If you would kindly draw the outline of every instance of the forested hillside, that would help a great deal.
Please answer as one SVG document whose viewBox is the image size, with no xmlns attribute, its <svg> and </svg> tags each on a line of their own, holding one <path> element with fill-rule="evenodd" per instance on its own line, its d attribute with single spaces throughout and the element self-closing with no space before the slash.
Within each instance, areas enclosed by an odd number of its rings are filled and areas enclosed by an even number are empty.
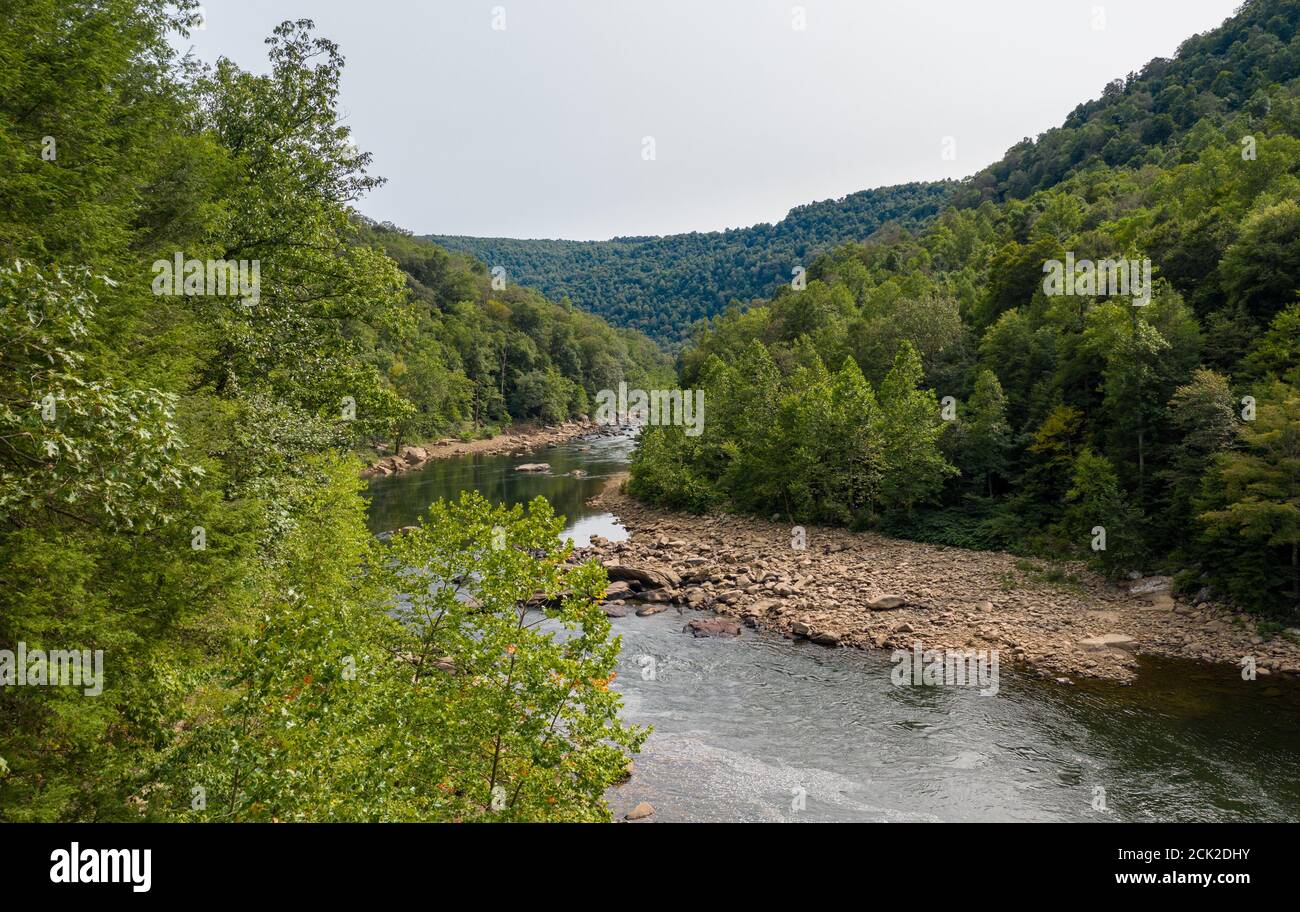
<svg viewBox="0 0 1300 912">
<path fill-rule="evenodd" d="M 646 339 L 520 289 L 493 292 L 480 264 L 364 222 L 353 207 L 377 182 L 338 116 L 341 50 L 304 21 L 282 23 L 268 40 L 269 69 L 257 76 L 224 59 L 209 67 L 176 58 L 168 37 L 187 34 L 199 7 L 191 0 L 16 0 L 0 15 L 0 820 L 320 820 L 609 819 L 603 791 L 622 774 L 642 735 L 618 720 L 619 699 L 607 686 L 619 648 L 595 599 L 606 582 L 599 566 L 567 564 L 561 521 L 543 500 L 506 510 L 474 497 L 433 508 L 419 530 L 383 546 L 368 533 L 354 448 L 391 436 L 474 432 L 512 418 L 552 420 L 586 410 L 588 393 L 625 378 L 638 382 L 660 359 Z M 540 592 L 565 644 L 522 626 L 520 604 Z M 405 598 L 408 565 L 456 582 Z M 66 679 L 73 654 L 103 672 L 80 687 Z"/>
<path fill-rule="evenodd" d="M 826 200 L 796 207 L 780 222 L 718 232 L 696 232 L 658 237 L 621 237 L 606 241 L 533 240 L 432 235 L 429 239 L 451 250 L 466 252 L 504 271 L 508 280 L 535 287 L 551 298 L 568 297 L 576 304 L 620 326 L 632 326 L 655 338 L 675 342 L 687 339 L 695 321 L 718 314 L 731 300 L 747 301 L 769 295 L 781 284 L 790 282 L 795 267 L 808 267 L 816 255 L 846 241 L 865 238 L 888 221 L 913 229 L 935 214 L 956 185 L 946 182 L 906 184 L 855 193 L 838 200 Z"/>
<path fill-rule="evenodd" d="M 969 206 L 985 200 L 1023 199 L 1099 162 L 1115 167 L 1137 168 L 1144 164 L 1167 164 L 1193 149 L 1181 141 L 1203 120 L 1219 121 L 1225 113 L 1245 109 L 1257 115 L 1265 113 L 1269 87 L 1289 82 L 1300 68 L 1300 52 L 1291 39 L 1294 28 L 1293 11 L 1285 4 L 1247 2 L 1240 7 L 1228 26 L 1186 39 L 1174 59 L 1155 58 L 1139 71 L 1108 83 L 1099 98 L 1078 105 L 1059 128 L 1049 130 L 1035 140 L 1025 138 L 998 161 L 968 180 L 954 198 L 958 205 Z"/>
<path fill-rule="evenodd" d="M 1300 8 L 1296 0 L 1252 0 L 1220 28 L 1185 43 L 1175 61 L 1158 61 L 1073 114 L 1065 124 L 966 182 L 931 226 L 841 247 L 816 261 L 807 290 L 782 289 L 765 306 L 727 311 L 683 358 L 683 383 L 705 388 L 709 418 L 703 436 L 688 439 L 675 427 L 649 430 L 638 453 L 631 490 L 645 498 L 700 510 L 718 504 L 806 521 L 853 524 L 938 542 L 1087 558 L 1111 574 L 1163 568 L 1190 592 L 1208 584 L 1241 606 L 1293 618 L 1300 598 Z M 1045 283 L 1052 263 L 1150 260 L 1155 285 L 1149 304 L 1107 289 L 1081 287 L 1067 295 Z"/>
<path fill-rule="evenodd" d="M 555 423 L 591 412 L 597 391 L 616 388 L 623 381 L 640 388 L 652 387 L 671 374 L 669 357 L 645 336 L 633 330 L 613 328 L 603 320 L 565 303 L 553 303 L 531 288 L 508 284 L 494 290 L 486 265 L 468 255 L 451 253 L 394 227 L 363 223 L 361 237 L 380 246 L 405 273 L 411 302 L 401 321 L 355 328 L 367 360 L 411 407 L 403 410 L 396 436 L 404 440 L 427 438 L 453 429 L 468 434 L 517 419 Z"/>
</svg>

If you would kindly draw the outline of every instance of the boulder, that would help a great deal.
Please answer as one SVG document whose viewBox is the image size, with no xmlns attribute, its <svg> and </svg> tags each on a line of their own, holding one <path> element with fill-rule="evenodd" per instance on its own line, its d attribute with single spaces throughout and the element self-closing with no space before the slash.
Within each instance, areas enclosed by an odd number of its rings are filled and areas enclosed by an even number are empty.
<svg viewBox="0 0 1300 912">
<path fill-rule="evenodd" d="M 417 465 L 426 461 L 429 459 L 429 453 L 424 447 L 406 446 L 401 449 L 399 457 L 409 465 Z"/>
<path fill-rule="evenodd" d="M 696 618 L 688 622 L 682 631 L 690 633 L 695 637 L 732 637 L 740 635 L 741 629 L 740 624 L 732 619 L 720 617 L 713 617 L 709 618 Z"/>
<path fill-rule="evenodd" d="M 609 580 L 616 581 L 639 582 L 644 588 L 675 588 L 680 585 L 680 579 L 658 571 L 637 569 L 612 562 L 604 564 Z"/>
<path fill-rule="evenodd" d="M 872 611 L 878 611 L 895 610 L 903 608 L 908 604 L 906 598 L 900 595 L 892 594 L 878 597 L 867 602 L 867 608 Z"/>
<path fill-rule="evenodd" d="M 667 610 L 669 606 L 663 603 L 645 604 L 636 611 L 637 616 L 642 617 L 652 616 Z"/>
<path fill-rule="evenodd" d="M 644 819 L 650 817 L 655 813 L 652 805 L 648 802 L 643 801 L 639 803 L 630 811 L 625 815 L 624 819 L 631 821 Z"/>
<path fill-rule="evenodd" d="M 1167 576 L 1150 576 L 1138 579 L 1129 586 L 1129 593 L 1135 595 L 1150 595 L 1158 593 L 1166 593 L 1170 591 L 1173 580 Z"/>
<path fill-rule="evenodd" d="M 1122 634 L 1112 633 L 1080 640 L 1078 644 L 1091 651 L 1102 650 L 1108 648 L 1114 648 L 1132 652 L 1136 645 L 1136 640 L 1132 637 Z"/>
<path fill-rule="evenodd" d="M 828 632 L 816 632 L 810 637 L 812 643 L 827 647 L 838 647 L 841 643 L 840 637 L 836 634 Z"/>
<path fill-rule="evenodd" d="M 605 595 L 606 599 L 620 599 L 625 598 L 631 595 L 633 591 L 628 582 L 624 581 L 620 581 L 609 584 L 606 589 Z"/>
<path fill-rule="evenodd" d="M 527 463 L 517 466 L 515 470 L 519 472 L 524 472 L 537 473 L 549 471 L 550 467 L 550 463 Z"/>
</svg>

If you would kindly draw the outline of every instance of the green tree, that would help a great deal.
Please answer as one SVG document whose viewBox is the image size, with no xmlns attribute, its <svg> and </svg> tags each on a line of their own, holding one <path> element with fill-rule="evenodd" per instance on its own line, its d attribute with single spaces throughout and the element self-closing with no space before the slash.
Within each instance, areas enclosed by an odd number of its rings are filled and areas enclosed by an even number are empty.
<svg viewBox="0 0 1300 912">
<path fill-rule="evenodd" d="M 1243 307 L 1257 323 L 1267 323 L 1300 293 L 1300 203 L 1293 198 L 1260 208 L 1243 222 L 1240 237 L 1225 253 L 1220 266 L 1230 303 Z"/>
<path fill-rule="evenodd" d="M 996 374 L 989 370 L 983 370 L 977 375 L 974 390 L 967 404 L 967 413 L 963 421 L 965 433 L 965 457 L 967 467 L 985 482 L 989 497 L 994 495 L 993 476 L 1005 474 L 1008 464 L 1008 454 L 1012 443 L 1010 427 L 1006 420 L 1006 399 Z"/>
<path fill-rule="evenodd" d="M 943 428 L 937 399 L 933 391 L 920 388 L 923 373 L 920 357 L 910 343 L 904 342 L 900 347 L 893 366 L 880 387 L 878 433 L 882 442 L 884 471 L 881 481 L 881 499 L 885 510 L 909 512 L 918 503 L 937 496 L 945 478 L 958 472 L 943 456 L 938 444 Z"/>
<path fill-rule="evenodd" d="M 1132 453 L 1136 464 L 1139 489 L 1144 482 L 1152 427 L 1163 409 L 1165 399 L 1158 378 L 1158 363 L 1171 346 L 1154 326 L 1135 314 L 1131 305 L 1108 302 L 1089 310 L 1084 337 L 1086 347 L 1097 357 L 1104 361 L 1103 408 L 1108 419 L 1108 434 L 1118 441 L 1116 448 L 1121 452 Z"/>
<path fill-rule="evenodd" d="M 1275 316 L 1267 332 L 1257 341 L 1244 362 L 1244 367 L 1254 377 L 1259 379 L 1284 380 L 1293 385 L 1300 385 L 1300 301 L 1290 305 Z"/>
<path fill-rule="evenodd" d="M 830 452 L 826 466 L 828 477 L 825 499 L 829 508 L 841 508 L 854 518 L 870 515 L 878 504 L 886 457 L 878 405 L 873 390 L 852 358 L 846 358 L 840 370 L 832 379 L 829 422 L 820 432 L 820 437 Z"/>
<path fill-rule="evenodd" d="M 716 428 L 724 465 L 719 479 L 720 487 L 742 508 L 768 512 L 785 507 L 786 480 L 782 471 L 784 438 L 778 421 L 774 419 L 780 412 L 781 376 L 767 348 L 756 340 L 751 342 L 734 365 L 725 366 L 715 361 L 712 374 L 706 381 L 706 399 L 711 414 L 705 433 L 710 434 Z"/>
<path fill-rule="evenodd" d="M 1300 391 L 1276 382 L 1261 395 L 1255 421 L 1242 423 L 1238 433 L 1239 449 L 1219 455 L 1207 480 L 1207 502 L 1217 504 L 1199 515 L 1210 541 L 1229 551 L 1214 562 L 1214 575 L 1245 605 L 1268 606 L 1270 594 L 1285 593 L 1292 600 L 1300 599 Z"/>
<path fill-rule="evenodd" d="M 629 754 L 638 750 L 647 732 L 620 723 L 621 697 L 611 687 L 620 644 L 598 604 L 607 580 L 598 563 L 568 564 L 571 545 L 560 537 L 564 523 L 541 497 L 525 508 L 492 506 L 477 493 L 433 504 L 418 527 L 375 552 L 348 463 L 321 465 L 336 481 L 305 505 L 306 513 L 286 550 L 288 588 L 265 604 L 261 620 L 223 687 L 205 696 L 212 710 L 159 767 L 165 785 L 150 797 L 154 813 L 204 820 L 500 820 L 609 820 L 603 792 L 625 774 Z M 204 788 L 203 808 L 189 798 L 196 783 Z M 378 610 L 395 593 L 388 615 Z M 358 561 L 364 561 L 370 572 L 357 575 Z"/>
<path fill-rule="evenodd" d="M 1194 516 L 1193 504 L 1205 473 L 1215 458 L 1231 446 L 1237 433 L 1238 423 L 1234 399 L 1226 378 L 1210 370 L 1200 369 L 1194 373 L 1191 381 L 1176 390 L 1168 405 L 1170 425 L 1178 435 L 1178 442 L 1171 447 L 1167 466 L 1161 473 L 1169 486 L 1168 507 L 1161 517 L 1162 522 L 1169 524 L 1171 537 L 1178 538 Z"/>
<path fill-rule="evenodd" d="M 569 417 L 571 405 L 576 404 L 574 384 L 555 370 L 529 372 L 520 377 L 516 383 L 514 396 L 511 403 L 512 413 L 521 418 L 535 418 L 547 424 L 557 424 Z"/>
<path fill-rule="evenodd" d="M 1075 459 L 1071 486 L 1067 494 L 1068 505 L 1065 521 L 1070 542 L 1079 550 L 1090 548 L 1092 561 L 1112 578 L 1117 578 L 1126 571 L 1139 568 L 1143 559 L 1141 515 L 1128 501 L 1120 486 L 1114 469 L 1106 458 L 1086 449 Z"/>
</svg>

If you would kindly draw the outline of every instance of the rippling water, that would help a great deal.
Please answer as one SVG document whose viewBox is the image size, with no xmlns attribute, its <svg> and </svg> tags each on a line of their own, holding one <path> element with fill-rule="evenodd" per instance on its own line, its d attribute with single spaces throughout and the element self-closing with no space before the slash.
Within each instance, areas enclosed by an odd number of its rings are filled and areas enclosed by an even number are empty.
<svg viewBox="0 0 1300 912">
<path fill-rule="evenodd" d="M 737 639 L 695 639 L 681 631 L 687 617 L 672 610 L 647 618 L 631 616 L 611 622 L 624 640 L 617 687 L 624 694 L 628 721 L 654 726 L 631 782 L 610 791 L 611 805 L 620 813 L 647 799 L 660 820 L 775 821 L 1300 820 L 1300 691 L 1262 679 L 1245 683 L 1234 668 L 1171 660 L 1145 660 L 1136 685 L 1081 683 L 1066 687 L 1021 674 L 1004 662 L 997 696 L 981 696 L 976 688 L 895 687 L 889 653 L 831 650 L 748 629 Z M 498 500 L 517 502 L 542 494 L 570 519 L 571 534 L 582 544 L 592 531 L 620 536 L 617 519 L 584 504 L 610 474 L 624 470 L 630 442 L 622 437 L 563 445 L 521 457 L 466 457 L 442 461 L 419 473 L 372 481 L 372 529 L 381 531 L 413 522 L 431 500 L 473 487 Z M 515 474 L 515 464 L 550 461 L 551 476 Z M 587 478 L 562 477 L 575 467 L 588 471 Z M 1093 809 L 1102 787 L 1107 811 Z"/>
</svg>

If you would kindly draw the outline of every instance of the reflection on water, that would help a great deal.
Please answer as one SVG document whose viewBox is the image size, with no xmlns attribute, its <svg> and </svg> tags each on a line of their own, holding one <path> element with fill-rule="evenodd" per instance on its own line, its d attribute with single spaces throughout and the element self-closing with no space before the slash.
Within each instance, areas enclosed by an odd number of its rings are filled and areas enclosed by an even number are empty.
<svg viewBox="0 0 1300 912">
<path fill-rule="evenodd" d="M 655 726 L 630 783 L 611 790 L 610 802 L 619 813 L 649 799 L 659 820 L 777 821 L 1008 820 L 1115 821 L 1300 820 L 1300 691 L 1265 679 L 1244 683 L 1234 667 L 1148 659 L 1133 687 L 1089 681 L 1066 687 L 1021 674 L 1004 659 L 998 696 L 982 697 L 975 688 L 893 687 L 889 654 L 827 649 L 751 630 L 732 640 L 694 638 L 680 631 L 687 618 L 671 610 L 655 616 L 615 618 L 614 629 L 624 640 L 616 686 L 624 695 L 628 721 Z M 441 461 L 418 473 L 371 481 L 371 528 L 377 532 L 413 523 L 431 501 L 473 487 L 494 499 L 515 503 L 543 494 L 565 515 L 579 544 L 591 533 L 622 536 L 616 518 L 585 506 L 610 475 L 624 470 L 631 442 L 620 438 L 577 442 L 521 456 L 465 457 Z M 550 475 L 514 473 L 515 464 L 551 462 Z M 1092 809 L 1102 787 L 1107 811 Z M 564 477 L 573 468 L 588 471 L 586 478 Z"/>
<path fill-rule="evenodd" d="M 525 503 L 540 495 L 548 499 L 556 512 L 568 518 L 566 532 L 578 546 L 585 546 L 593 534 L 620 541 L 628 534 L 610 514 L 588 506 L 586 501 L 601 491 L 610 476 L 625 471 L 634 440 L 626 435 L 583 439 L 531 452 L 527 456 L 475 455 L 435 461 L 420 471 L 371 480 L 366 494 L 371 498 L 368 521 L 371 531 L 377 533 L 415 524 L 430 504 L 439 499 L 456 499 L 463 490 L 476 489 L 494 502 L 510 504 Z M 516 472 L 517 465 L 540 461 L 550 463 L 549 473 Z M 565 474 L 574 470 L 586 473 L 581 478 Z"/>
</svg>

